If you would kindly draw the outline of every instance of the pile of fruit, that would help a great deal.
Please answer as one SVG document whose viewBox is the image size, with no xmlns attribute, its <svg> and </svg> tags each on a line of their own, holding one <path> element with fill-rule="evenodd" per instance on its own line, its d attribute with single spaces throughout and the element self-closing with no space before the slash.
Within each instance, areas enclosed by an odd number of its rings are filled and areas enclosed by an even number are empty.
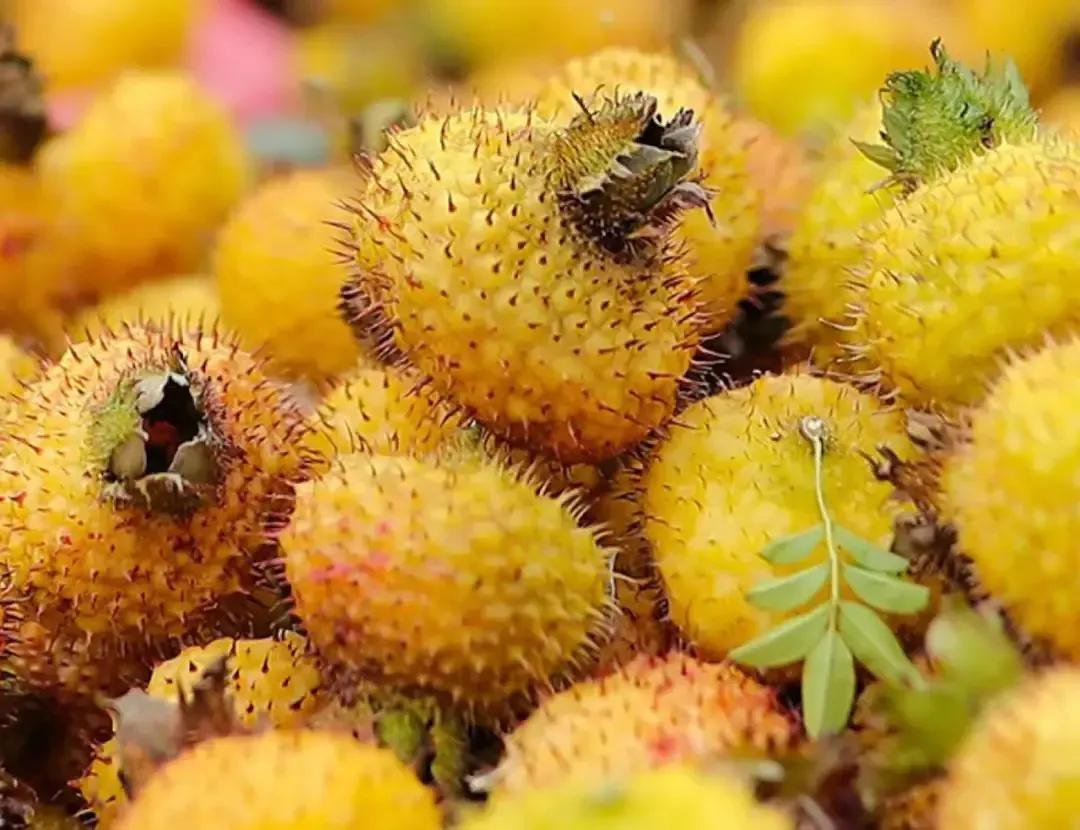
<svg viewBox="0 0 1080 830">
<path fill-rule="evenodd" d="M 1080 827 L 1080 6 L 1073 0 L 747 0 L 741 3 L 650 0 L 0 0 L 0 828 L 126 830 L 577 830 L 853 828 L 973 830 Z"/>
</svg>

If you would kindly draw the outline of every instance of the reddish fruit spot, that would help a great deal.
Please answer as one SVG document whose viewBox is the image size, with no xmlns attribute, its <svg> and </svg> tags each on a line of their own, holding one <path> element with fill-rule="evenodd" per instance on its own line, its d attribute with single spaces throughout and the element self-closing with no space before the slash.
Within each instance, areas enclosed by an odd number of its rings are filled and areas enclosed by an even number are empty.
<svg viewBox="0 0 1080 830">
<path fill-rule="evenodd" d="M 679 757 L 681 748 L 681 742 L 675 735 L 663 733 L 648 745 L 648 752 L 649 756 L 654 763 L 663 763 L 673 761 Z"/>
</svg>

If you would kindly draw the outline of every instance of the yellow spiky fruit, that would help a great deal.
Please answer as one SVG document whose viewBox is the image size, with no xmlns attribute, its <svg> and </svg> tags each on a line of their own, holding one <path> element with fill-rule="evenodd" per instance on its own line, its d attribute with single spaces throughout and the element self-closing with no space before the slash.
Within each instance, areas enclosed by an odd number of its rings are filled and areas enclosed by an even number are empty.
<svg viewBox="0 0 1080 830">
<path fill-rule="evenodd" d="M 451 406 L 420 385 L 420 379 L 408 371 L 384 367 L 362 360 L 344 380 L 327 394 L 312 418 L 312 427 L 306 445 L 326 460 L 358 450 L 380 454 L 409 454 L 421 456 L 434 451 L 442 444 L 455 436 L 464 424 Z"/>
<path fill-rule="evenodd" d="M 1080 556 L 1076 544 L 1080 523 L 1075 507 L 1080 491 L 1075 471 L 1080 463 L 1080 440 L 1071 425 L 1071 415 L 1080 399 L 1080 339 L 1049 346 L 1029 357 L 1013 363 L 972 418 L 970 441 L 947 460 L 941 479 L 945 514 L 957 526 L 959 548 L 971 559 L 977 579 L 1006 608 L 1022 628 L 1072 658 L 1080 658 L 1080 615 L 1073 597 L 1079 589 Z"/>
<path fill-rule="evenodd" d="M 359 356 L 358 344 L 338 311 L 342 267 L 333 253 L 335 235 L 342 235 L 326 223 L 348 216 L 339 205 L 355 184 L 349 169 L 301 170 L 266 183 L 240 206 L 220 232 L 214 257 L 214 267 L 224 322 L 236 331 L 249 348 L 265 348 L 267 355 L 289 373 L 317 378 L 335 375 L 353 367 Z"/>
<path fill-rule="evenodd" d="M 587 4 L 574 3 L 570 0 L 533 0 L 508 7 L 497 0 L 459 0 L 453 4 L 432 0 L 421 0 L 417 18 L 422 20 L 430 46 L 438 58 L 454 65 L 471 68 L 512 65 L 522 60 L 565 59 L 610 46 L 663 48 L 688 22 L 690 4 L 682 0 L 596 0 Z"/>
<path fill-rule="evenodd" d="M 700 188 L 685 180 L 696 160 L 695 134 L 686 117 L 662 124 L 652 99 L 640 96 L 609 100 L 601 110 L 555 128 L 526 111 L 473 110 L 423 120 L 415 127 L 395 134 L 392 147 L 378 156 L 364 182 L 354 229 L 357 276 L 347 289 L 347 303 L 359 327 L 385 323 L 393 346 L 443 393 L 504 438 L 548 452 L 565 462 L 594 461 L 617 455 L 670 417 L 699 337 L 695 283 L 667 235 L 674 215 L 705 198 Z M 656 116 L 655 129 L 667 135 L 668 150 L 645 145 L 655 139 L 641 130 Z M 615 175 L 623 166 L 617 155 L 638 170 L 627 176 Z"/>
<path fill-rule="evenodd" d="M 167 66 L 179 60 L 193 22 L 199 13 L 203 0 L 156 0 L 152 4 L 141 0 L 85 0 L 72 4 L 64 0 L 8 0 L 7 10 L 17 30 L 21 46 L 38 64 L 52 89 L 61 90 L 104 81 L 128 68 Z"/>
<path fill-rule="evenodd" d="M 725 103 L 708 88 L 697 72 L 669 52 L 644 52 L 615 47 L 567 63 L 538 94 L 538 111 L 545 116 L 568 121 L 582 112 L 573 95 L 581 95 L 589 108 L 616 90 L 644 92 L 657 98 L 661 113 L 673 114 L 684 107 L 693 111 L 702 128 L 699 167 L 702 183 L 710 190 L 709 213 L 699 211 L 686 215 L 674 236 L 687 246 L 694 271 L 700 275 L 699 298 L 708 317 L 708 329 L 715 331 L 731 320 L 747 290 L 746 275 L 759 234 L 761 195 L 750 179 L 746 143 L 736 129 L 735 122 Z"/>
<path fill-rule="evenodd" d="M 788 255 L 781 274 L 779 288 L 784 294 L 783 313 L 791 325 L 784 338 L 789 345 L 812 350 L 816 365 L 849 368 L 851 363 L 843 348 L 852 319 L 856 290 L 851 284 L 853 268 L 859 265 L 861 253 L 859 232 L 866 223 L 878 217 L 893 204 L 895 191 L 889 187 L 874 188 L 886 179 L 887 171 L 873 162 L 852 143 L 852 139 L 874 142 L 880 130 L 882 112 L 880 102 L 865 103 L 855 117 L 836 132 L 817 164 L 814 186 L 797 217 L 793 231 L 785 246 Z"/>
<path fill-rule="evenodd" d="M 674 766 L 599 782 L 568 779 L 558 787 L 527 791 L 493 801 L 484 810 L 466 818 L 460 825 L 461 830 L 646 830 L 663 826 L 680 826 L 716 830 L 790 830 L 795 825 L 785 813 L 774 807 L 759 804 L 744 783 L 725 777 L 710 775 L 688 766 Z"/>
<path fill-rule="evenodd" d="M 958 830 L 1054 828 L 1071 826 L 1080 812 L 1080 792 L 1075 785 L 1080 773 L 1080 671 L 1064 666 L 1033 677 L 991 705 L 980 718 L 950 764 L 948 781 L 943 789 L 938 814 L 939 827 Z"/>
<path fill-rule="evenodd" d="M 1080 34 L 1080 7 L 1072 0 L 1035 0 L 1019 5 L 1003 0 L 950 0 L 961 26 L 970 33 L 972 42 L 978 45 L 979 51 L 971 55 L 973 59 L 979 59 L 982 53 L 988 52 L 995 57 L 1008 56 L 1015 60 L 1034 92 L 1041 95 L 1052 89 L 1069 70 L 1070 40 Z"/>
<path fill-rule="evenodd" d="M 855 273 L 858 282 L 856 328 L 850 336 L 861 344 L 860 360 L 881 376 L 884 386 L 912 404 L 952 406 L 974 403 L 981 399 L 1009 350 L 1033 346 L 1049 334 L 1067 333 L 1080 324 L 1080 285 L 1073 277 L 1080 265 L 1080 144 L 1049 135 L 1022 142 L 1007 142 L 976 156 L 953 172 L 924 184 L 863 233 L 864 256 Z"/>
<path fill-rule="evenodd" d="M 188 698 L 209 667 L 221 659 L 226 660 L 226 693 L 237 723 L 249 728 L 268 726 L 278 729 L 297 728 L 310 716 L 316 707 L 323 678 L 313 660 L 305 654 L 306 642 L 298 635 L 289 633 L 282 639 L 235 640 L 223 637 L 203 647 L 188 647 L 176 657 L 156 666 L 147 687 L 147 694 L 170 702 Z M 113 737 L 99 748 L 94 761 L 77 785 L 97 819 L 99 828 L 111 827 L 128 800 L 121 782 L 117 741 Z"/>
<path fill-rule="evenodd" d="M 293 519 L 280 540 L 297 610 L 315 646 L 330 660 L 401 689 L 422 689 L 480 716 L 502 714 L 549 683 L 578 669 L 604 634 L 610 601 L 610 553 L 599 545 L 593 530 L 578 525 L 571 502 L 541 496 L 517 470 L 490 461 L 476 448 L 447 451 L 441 458 L 422 460 L 381 455 L 350 455 L 321 480 L 300 485 Z"/>
<path fill-rule="evenodd" d="M 7 412 L 15 405 L 15 401 L 21 393 L 26 383 L 33 379 L 38 374 L 40 367 L 39 360 L 19 346 L 13 339 L 5 335 L 0 335 L 0 415 Z"/>
<path fill-rule="evenodd" d="M 1049 127 L 1058 129 L 1070 135 L 1073 140 L 1080 140 L 1080 84 L 1075 84 L 1063 88 L 1048 99 L 1041 110 L 1041 121 Z"/>
<path fill-rule="evenodd" d="M 773 540 L 811 528 L 822 522 L 815 494 L 813 447 L 800 433 L 801 418 L 814 415 L 825 420 L 829 437 L 823 464 L 823 491 L 833 518 L 864 538 L 887 548 L 893 536 L 893 522 L 903 505 L 892 498 L 892 486 L 877 480 L 864 454 L 872 455 L 884 444 L 902 459 L 911 459 L 915 452 L 907 437 L 903 413 L 887 410 L 878 400 L 840 383 L 803 374 L 761 377 L 748 386 L 722 393 L 694 404 L 680 415 L 680 424 L 659 447 L 643 480 L 645 527 L 667 593 L 672 619 L 703 652 L 719 657 L 773 627 L 786 615 L 759 609 L 746 600 L 744 594 L 764 579 L 795 571 L 805 564 L 774 566 L 758 555 Z M 822 545 L 807 562 L 824 560 L 827 555 Z"/>
<path fill-rule="evenodd" d="M 100 338 L 105 330 L 120 331 L 126 326 L 137 325 L 148 321 L 163 324 L 175 321 L 177 325 L 200 328 L 212 325 L 219 317 L 219 302 L 214 281 L 203 275 L 188 275 L 147 282 L 122 293 L 109 297 L 76 315 L 66 326 L 70 338 L 77 342 Z"/>
<path fill-rule="evenodd" d="M 506 755 L 491 777 L 495 796 L 562 785 L 569 781 L 596 784 L 609 777 L 620 779 L 661 765 L 709 760 L 727 753 L 751 752 L 772 753 L 792 747 L 799 729 L 793 717 L 784 711 L 772 691 L 729 664 L 706 664 L 682 654 L 674 653 L 662 658 L 642 656 L 607 677 L 578 684 L 546 700 L 523 724 L 505 738 Z"/>
<path fill-rule="evenodd" d="M 362 744 L 343 734 L 317 731 L 297 730 L 216 738 L 203 742 L 165 766 L 151 778 L 116 825 L 119 830 L 189 826 L 210 830 L 309 830 L 316 827 L 368 826 L 388 830 L 438 830 L 442 823 L 432 795 L 390 751 Z"/>
<path fill-rule="evenodd" d="M 761 194 L 759 241 L 774 242 L 786 239 L 794 227 L 802 207 L 811 194 L 814 180 L 810 154 L 802 142 L 781 135 L 760 121 L 744 114 L 736 119 L 734 129 L 736 143 L 746 146 L 747 165 L 752 187 Z"/>
<path fill-rule="evenodd" d="M 243 141 L 223 109 L 185 74 L 168 72 L 128 72 L 97 97 L 75 127 L 47 143 L 39 153 L 37 161 L 46 197 L 56 208 L 60 231 L 79 249 L 80 261 L 60 290 L 76 295 L 94 297 L 128 287 L 140 280 L 169 272 L 180 273 L 200 269 L 214 230 L 244 190 L 250 173 Z"/>
<path fill-rule="evenodd" d="M 0 570 L 18 600 L 5 609 L 6 655 L 29 680 L 72 690 L 122 690 L 130 679 L 128 667 L 140 667 L 147 648 L 184 634 L 194 618 L 210 615 L 217 600 L 254 585 L 253 561 L 266 555 L 266 534 L 287 508 L 293 481 L 304 472 L 304 455 L 297 445 L 304 426 L 294 407 L 265 375 L 259 362 L 240 350 L 231 339 L 210 331 L 176 334 L 163 327 L 151 325 L 73 347 L 20 397 L 0 438 Z"/>
<path fill-rule="evenodd" d="M 870 96 L 888 72 L 922 64 L 926 47 L 933 38 L 948 34 L 953 24 L 928 2 L 917 2 L 902 6 L 871 0 L 770 0 L 752 5 L 742 24 L 732 50 L 731 71 L 736 92 L 755 115 L 789 136 L 852 117 L 859 102 Z"/>
</svg>

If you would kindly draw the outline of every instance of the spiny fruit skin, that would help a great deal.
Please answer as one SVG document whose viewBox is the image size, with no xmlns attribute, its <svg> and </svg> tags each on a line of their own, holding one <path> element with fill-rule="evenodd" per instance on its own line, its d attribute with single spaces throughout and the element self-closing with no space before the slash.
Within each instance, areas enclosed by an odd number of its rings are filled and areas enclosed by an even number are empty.
<svg viewBox="0 0 1080 830">
<path fill-rule="evenodd" d="M 149 321 L 167 326 L 172 320 L 177 325 L 196 329 L 212 325 L 219 317 L 219 303 L 214 281 L 203 275 L 186 275 L 143 283 L 125 292 L 108 297 L 99 303 L 78 313 L 66 326 L 70 338 L 76 342 L 98 339 L 106 330 L 121 331 L 125 325 L 138 325 Z"/>
<path fill-rule="evenodd" d="M 794 718 L 783 710 L 772 691 L 729 664 L 704 664 L 686 655 L 675 653 L 659 658 L 642 655 L 613 674 L 576 685 L 546 700 L 528 719 L 505 739 L 506 756 L 492 776 L 495 797 L 574 782 L 597 784 L 608 778 L 618 779 L 666 764 L 711 760 L 731 752 L 780 752 L 793 746 L 799 729 Z"/>
<path fill-rule="evenodd" d="M 499 715 L 584 662 L 605 633 L 610 602 L 610 553 L 599 545 L 593 530 L 579 526 L 568 498 L 543 498 L 520 472 L 491 461 L 473 449 L 429 459 L 356 454 L 340 458 L 340 465 L 320 480 L 299 486 L 294 517 L 280 540 L 298 612 L 315 646 L 328 660 L 400 689 L 425 691 L 478 716 Z"/>
<path fill-rule="evenodd" d="M 1074 599 L 1080 587 L 1080 555 L 1076 543 L 1080 530 L 1076 506 L 1080 493 L 1076 472 L 1080 463 L 1080 437 L 1074 427 L 1074 414 L 1080 402 L 1080 339 L 1050 346 L 1009 366 L 984 403 L 971 416 L 970 441 L 948 460 L 942 473 L 943 513 L 957 527 L 959 548 L 971 559 L 978 582 L 1005 606 L 1023 630 L 1043 639 L 1069 658 L 1080 658 L 1080 612 Z"/>
<path fill-rule="evenodd" d="M 352 372 L 326 395 L 311 419 L 311 429 L 305 444 L 324 460 L 330 461 L 338 456 L 358 451 L 391 455 L 397 454 L 426 455 L 457 435 L 464 423 L 451 406 L 421 384 L 421 378 L 408 370 L 381 366 L 362 358 Z"/>
<path fill-rule="evenodd" d="M 118 663 L 138 655 L 139 648 L 183 635 L 193 616 L 209 614 L 215 601 L 254 585 L 253 562 L 263 556 L 268 529 L 287 509 L 293 481 L 304 473 L 305 459 L 296 444 L 304 429 L 300 416 L 254 359 L 216 331 L 176 334 L 161 326 L 148 326 L 73 347 L 43 373 L 14 406 L 0 441 L 0 568 L 17 601 L 6 608 L 4 623 L 17 670 L 68 689 L 124 689 Z"/>
<path fill-rule="evenodd" d="M 874 102 L 864 104 L 852 120 L 835 133 L 818 163 L 814 186 L 797 217 L 793 231 L 786 243 L 787 259 L 783 266 L 779 286 L 784 295 L 783 313 L 791 325 L 784 337 L 788 345 L 812 349 L 815 364 L 825 366 L 835 363 L 844 368 L 846 353 L 841 346 L 848 338 L 845 329 L 851 327 L 855 289 L 851 285 L 852 269 L 860 263 L 861 254 L 859 232 L 866 223 L 878 217 L 894 203 L 894 190 L 888 187 L 874 188 L 885 180 L 887 172 L 868 158 L 852 142 L 852 138 L 870 143 L 877 137 L 881 122 L 881 105 Z"/>
<path fill-rule="evenodd" d="M 226 659 L 227 695 L 238 723 L 249 728 L 264 726 L 280 729 L 298 728 L 316 708 L 322 676 L 313 659 L 305 654 L 306 643 L 301 636 L 289 633 L 282 639 L 235 640 L 231 638 L 221 638 L 205 646 L 188 647 L 176 657 L 156 666 L 147 687 L 147 694 L 173 702 L 190 696 L 194 687 L 202 678 L 206 669 L 220 659 Z M 100 747 L 93 763 L 77 784 L 102 829 L 113 825 L 119 813 L 128 802 L 120 776 L 117 741 L 114 737 Z"/>
<path fill-rule="evenodd" d="M 164 66 L 178 59 L 186 42 L 189 29 L 203 0 L 156 0 L 152 4 L 141 0 L 82 0 L 73 4 L 63 0 L 11 0 L 5 9 L 16 27 L 21 47 L 30 54 L 46 77 L 51 89 L 60 90 L 96 83 L 108 79 L 126 68 Z"/>
<path fill-rule="evenodd" d="M 790 818 L 777 808 L 757 803 L 749 789 L 741 782 L 709 774 L 690 767 L 676 765 L 600 782 L 569 779 L 555 788 L 531 790 L 492 801 L 484 810 L 466 818 L 460 826 L 462 830 L 651 830 L 658 827 L 690 827 L 713 830 L 789 830 L 795 826 Z"/>
<path fill-rule="evenodd" d="M 992 705 L 978 721 L 950 765 L 948 782 L 942 793 L 938 815 L 939 827 L 960 830 L 973 830 L 992 827 L 996 830 L 1070 827 L 1080 812 L 1080 792 L 1075 784 L 1080 773 L 1080 672 L 1076 668 L 1063 666 L 1031 678 Z"/>
<path fill-rule="evenodd" d="M 746 146 L 748 172 L 752 185 L 761 195 L 761 221 L 758 235 L 759 241 L 774 242 L 785 239 L 792 231 L 802 206 L 810 194 L 814 182 L 810 151 L 798 140 L 782 136 L 762 122 L 744 114 L 736 118 L 734 127 L 735 141 Z"/>
<path fill-rule="evenodd" d="M 15 401 L 27 382 L 33 379 L 39 373 L 40 361 L 20 347 L 10 336 L 0 335 L 0 415 L 6 413 L 15 405 Z"/>
<path fill-rule="evenodd" d="M 70 283 L 60 289 L 76 295 L 96 295 L 125 288 L 144 278 L 198 269 L 211 235 L 246 186 L 249 170 L 244 143 L 224 111 L 190 79 L 179 72 L 127 72 L 95 99 L 76 127 L 45 144 L 36 159 L 46 196 L 56 207 L 60 232 L 70 237 L 80 250 L 80 265 L 69 274 Z"/>
<path fill-rule="evenodd" d="M 237 332 L 248 348 L 265 348 L 268 355 L 290 373 L 318 377 L 332 376 L 353 367 L 359 356 L 358 344 L 338 311 L 341 266 L 333 254 L 335 231 L 327 223 L 348 216 L 339 205 L 353 186 L 353 174 L 347 169 L 300 170 L 267 182 L 241 204 L 220 232 L 214 257 L 216 278 L 221 300 L 223 321 Z"/>
<path fill-rule="evenodd" d="M 290 730 L 215 738 L 199 744 L 155 773 L 117 824 L 118 830 L 190 826 L 214 830 L 306 830 L 317 828 L 366 826 L 389 830 L 438 830 L 442 823 L 432 795 L 390 751 L 363 744 L 344 734 L 304 730 Z"/>
<path fill-rule="evenodd" d="M 667 592 L 672 619 L 703 652 L 719 657 L 774 626 L 784 615 L 755 608 L 743 594 L 765 579 L 793 572 L 803 565 L 773 566 L 758 555 L 772 541 L 816 526 L 821 520 L 815 494 L 813 448 L 798 430 L 804 416 L 823 417 L 830 435 L 823 462 L 823 488 L 832 518 L 868 540 L 888 548 L 901 503 L 892 499 L 892 486 L 877 480 L 865 456 L 885 444 L 902 459 L 914 456 L 901 412 L 887 410 L 875 398 L 833 381 L 798 373 L 781 376 L 764 376 L 747 386 L 697 402 L 679 416 L 679 425 L 660 446 L 643 480 L 646 533 Z M 827 554 L 821 545 L 807 562 L 824 561 Z"/>
<path fill-rule="evenodd" d="M 684 217 L 674 237 L 686 245 L 694 271 L 702 275 L 698 296 L 708 317 L 707 329 L 715 331 L 732 318 L 747 288 L 745 273 L 750 264 L 759 231 L 761 194 L 750 180 L 746 147 L 738 133 L 731 112 L 690 67 L 668 52 L 649 53 L 614 47 L 568 62 L 538 94 L 538 111 L 545 116 L 567 121 L 581 112 L 573 94 L 581 96 L 588 108 L 617 91 L 640 90 L 656 98 L 663 113 L 673 113 L 684 107 L 693 111 L 702 128 L 699 168 L 702 184 L 710 191 L 709 212 L 695 211 Z"/>
<path fill-rule="evenodd" d="M 945 22 L 929 3 L 918 2 L 897 6 L 872 0 L 772 0 L 752 5 L 740 29 L 733 51 L 731 71 L 736 91 L 755 115 L 785 134 L 794 134 L 851 117 L 855 103 L 870 95 L 886 73 L 922 63 L 924 51 L 931 38 L 942 35 Z"/>
<path fill-rule="evenodd" d="M 864 258 L 856 270 L 858 312 L 852 338 L 859 341 L 861 359 L 879 374 L 884 387 L 911 404 L 951 407 L 980 401 L 1008 351 L 1030 347 L 1049 335 L 1070 331 L 1080 320 L 1080 285 L 1073 277 L 1080 265 L 1080 145 L 1051 136 L 1020 143 L 1004 143 L 975 157 L 957 170 L 921 186 L 863 233 Z"/>
<path fill-rule="evenodd" d="M 673 410 L 698 338 L 696 288 L 683 260 L 666 237 L 673 215 L 701 195 L 681 174 L 693 161 L 694 129 L 682 112 L 669 124 L 653 123 L 668 147 L 648 146 L 644 126 L 656 114 L 646 97 L 616 99 L 564 129 L 544 124 L 530 111 L 470 110 L 424 121 L 395 135 L 390 148 L 373 160 L 356 215 L 353 241 L 358 277 L 346 287 L 347 303 L 360 329 L 385 320 L 390 345 L 432 380 L 432 385 L 494 431 L 518 443 L 546 451 L 564 462 L 595 461 L 616 455 L 665 421 Z M 633 163 L 637 172 L 616 176 L 620 158 Z"/>
</svg>

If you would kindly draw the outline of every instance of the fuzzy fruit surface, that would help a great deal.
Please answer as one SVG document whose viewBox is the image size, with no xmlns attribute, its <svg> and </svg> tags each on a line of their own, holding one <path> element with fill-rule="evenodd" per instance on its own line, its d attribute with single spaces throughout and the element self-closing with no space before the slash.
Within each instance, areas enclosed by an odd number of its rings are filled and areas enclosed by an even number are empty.
<svg viewBox="0 0 1080 830">
<path fill-rule="evenodd" d="M 202 742 L 162 768 L 150 780 L 117 824 L 118 830 L 188 826 L 211 830 L 307 830 L 334 827 L 374 827 L 387 830 L 438 830 L 442 822 L 432 794 L 390 751 L 363 744 L 344 734 L 307 730 L 287 730 L 215 738 Z"/>
<path fill-rule="evenodd" d="M 297 728 L 310 715 L 318 701 L 318 692 L 323 679 L 319 670 L 305 652 L 306 642 L 298 635 L 290 633 L 280 640 L 265 639 L 251 640 L 218 639 L 205 646 L 189 647 L 174 658 L 156 666 L 147 687 L 148 695 L 173 702 L 189 697 L 207 669 L 220 659 L 225 659 L 227 675 L 226 694 L 237 722 L 244 727 L 269 726 L 276 729 Z M 119 814 L 128 802 L 121 780 L 117 741 L 114 737 L 100 747 L 92 764 L 77 785 L 96 817 L 100 828 L 113 827 Z"/>
<path fill-rule="evenodd" d="M 326 658 L 399 688 L 424 690 L 476 714 L 505 712 L 509 705 L 584 664 L 606 632 L 610 602 L 610 553 L 599 545 L 593 530 L 578 525 L 570 500 L 542 497 L 520 473 L 468 452 L 459 458 L 410 459 L 405 457 L 350 455 L 322 479 L 300 486 L 293 521 L 280 539 L 299 614 L 313 642 Z"/>
<path fill-rule="evenodd" d="M 1048 136 L 1023 143 L 1006 143 L 972 158 L 967 164 L 920 187 L 863 233 L 864 261 L 855 269 L 857 321 L 850 338 L 859 342 L 861 360 L 908 403 L 948 408 L 979 402 L 1009 352 L 1035 346 L 1047 336 L 1071 331 L 1080 321 L 1080 285 L 1074 277 L 1080 264 L 1080 147 L 1072 142 Z"/>
<path fill-rule="evenodd" d="M 892 486 L 877 480 L 863 453 L 873 454 L 879 445 L 886 445 L 904 459 L 915 453 L 906 435 L 903 415 L 851 387 L 808 375 L 764 376 L 748 386 L 699 401 L 680 415 L 680 424 L 659 447 L 643 481 L 646 536 L 650 542 L 669 600 L 672 619 L 701 650 L 718 657 L 770 629 L 786 615 L 755 608 L 743 595 L 760 582 L 827 559 L 824 544 L 798 565 L 774 566 L 758 555 L 771 541 L 809 529 L 821 523 L 815 492 L 812 445 L 798 432 L 801 418 L 815 415 L 826 421 L 829 436 L 823 463 L 823 493 L 835 520 L 868 540 L 888 548 L 901 503 L 891 499 Z M 807 610 L 802 605 L 787 616 Z"/>
<path fill-rule="evenodd" d="M 326 170 L 302 170 L 268 182 L 241 204 L 221 230 L 215 250 L 215 274 L 221 301 L 223 322 L 236 331 L 249 349 L 263 347 L 274 362 L 291 373 L 317 378 L 335 375 L 351 368 L 359 358 L 359 347 L 338 311 L 342 267 L 332 252 L 336 231 L 326 223 L 348 217 L 338 203 L 348 195 L 353 185 L 350 171 L 333 168 Z"/>
<path fill-rule="evenodd" d="M 692 269 L 701 275 L 699 295 L 710 331 L 715 331 L 731 320 L 747 290 L 746 274 L 757 240 L 760 223 L 761 195 L 750 179 L 745 139 L 738 134 L 734 120 L 725 103 L 710 90 L 696 72 L 670 53 L 611 48 L 571 61 L 545 85 L 538 95 L 539 113 L 566 121 L 581 112 L 573 94 L 581 96 L 588 107 L 619 90 L 645 92 L 656 97 L 662 112 L 670 114 L 684 107 L 692 110 L 702 127 L 699 169 L 702 182 L 710 192 L 710 216 L 703 210 L 686 215 L 673 235 L 687 246 Z"/>
<path fill-rule="evenodd" d="M 770 753 L 793 746 L 798 730 L 795 719 L 780 706 L 773 691 L 729 664 L 705 664 L 685 655 L 673 653 L 661 658 L 643 655 L 607 676 L 578 684 L 550 698 L 505 739 L 506 755 L 492 777 L 495 798 L 571 783 L 600 785 L 608 778 L 620 779 L 671 763 L 690 763 L 739 752 Z"/>
<path fill-rule="evenodd" d="M 146 322 L 196 329 L 213 325 L 219 316 L 219 303 L 215 283 L 204 275 L 189 275 L 148 281 L 121 293 L 105 298 L 102 302 L 81 311 L 65 324 L 69 337 L 77 341 L 98 339 L 106 330 L 121 331 L 125 325 L 139 325 Z"/>
<path fill-rule="evenodd" d="M 293 481 L 302 473 L 304 462 L 292 439 L 304 430 L 298 414 L 262 372 L 260 364 L 227 338 L 211 332 L 176 335 L 163 328 L 150 326 L 72 347 L 15 403 L 0 443 L 0 569 L 19 597 L 4 622 L 18 626 L 11 648 L 30 673 L 42 669 L 61 684 L 113 685 L 111 655 L 135 652 L 150 643 L 183 635 L 192 615 L 209 611 L 218 599 L 252 585 L 252 563 L 261 556 L 269 522 L 286 510 Z M 136 408 L 126 409 L 140 377 L 177 369 L 181 363 L 203 426 L 213 435 L 215 480 L 201 490 L 206 497 L 190 510 L 156 509 L 127 496 L 152 477 L 134 479 L 130 492 L 111 480 L 116 448 L 139 428 Z M 152 436 L 170 428 L 168 418 L 147 426 L 146 453 L 167 452 Z"/>
<path fill-rule="evenodd" d="M 1042 639 L 1068 658 L 1080 659 L 1080 612 L 1074 599 L 1080 589 L 1080 553 L 1075 542 L 1080 532 L 1080 517 L 1076 509 L 1080 494 L 1076 471 L 1080 466 L 1080 436 L 1075 428 L 1075 411 L 1080 402 L 1080 339 L 1049 346 L 1024 359 L 1011 363 L 982 406 L 972 413 L 970 441 L 945 463 L 942 479 L 946 516 L 957 526 L 959 547 L 972 561 L 976 578 L 1006 608 L 1023 630 Z"/>
<path fill-rule="evenodd" d="M 311 419 L 312 427 L 306 444 L 327 461 L 352 452 L 359 451 L 390 455 L 401 454 L 422 456 L 433 451 L 456 434 L 463 424 L 450 405 L 419 384 L 420 378 L 413 372 L 380 366 L 362 359 L 351 373 L 327 394 Z"/>
<path fill-rule="evenodd" d="M 466 819 L 461 825 L 462 830 L 649 830 L 664 826 L 733 830 L 789 830 L 794 826 L 790 818 L 776 808 L 759 804 L 746 786 L 732 778 L 712 776 L 688 766 L 675 764 L 629 776 L 619 776 L 607 781 L 567 779 L 557 787 L 525 791 L 493 800 L 484 810 Z"/>
<path fill-rule="evenodd" d="M 560 206 L 558 179 L 579 163 L 606 165 L 622 138 L 586 128 L 568 139 L 527 111 L 471 110 L 425 121 L 395 135 L 390 148 L 375 159 L 354 224 L 355 259 L 360 275 L 355 284 L 354 315 L 360 328 L 373 324 L 362 316 L 369 311 L 391 331 L 393 346 L 443 393 L 493 430 L 519 443 L 542 449 L 568 463 L 609 458 L 638 441 L 671 415 L 698 339 L 696 287 L 677 251 L 661 238 L 617 257 L 577 230 Z"/>
<path fill-rule="evenodd" d="M 1076 785 L 1080 772 L 1080 671 L 1073 667 L 1060 666 L 1030 679 L 995 702 L 981 717 L 951 763 L 948 782 L 943 789 L 938 814 L 939 826 L 964 830 L 992 827 L 1002 830 L 1068 827 L 1080 812 L 1080 792 Z"/>
<path fill-rule="evenodd" d="M 182 273 L 199 268 L 213 232 L 245 188 L 249 177 L 248 160 L 242 140 L 222 108 L 181 72 L 127 72 L 95 99 L 78 124 L 40 149 L 38 165 L 46 198 L 55 206 L 59 228 L 79 250 L 80 266 L 67 275 L 71 283 L 57 288 L 66 294 L 94 297 L 128 287 L 141 280 L 167 273 Z"/>
</svg>

